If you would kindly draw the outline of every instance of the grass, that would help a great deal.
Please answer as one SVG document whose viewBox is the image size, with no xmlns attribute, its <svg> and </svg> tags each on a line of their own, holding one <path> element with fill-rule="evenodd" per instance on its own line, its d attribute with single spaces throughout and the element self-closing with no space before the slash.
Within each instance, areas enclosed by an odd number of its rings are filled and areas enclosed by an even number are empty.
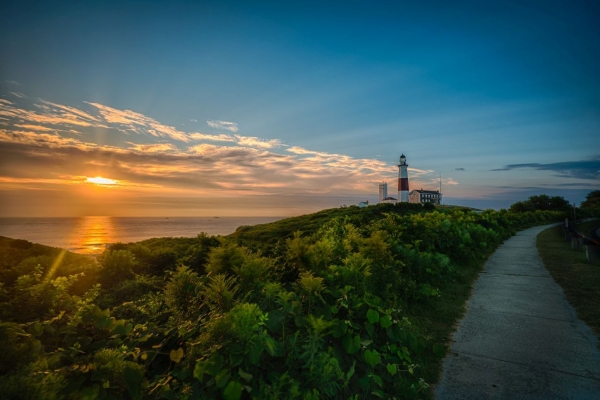
<svg viewBox="0 0 600 400">
<path fill-rule="evenodd" d="M 428 333 L 433 343 L 444 343 L 449 349 L 452 344 L 452 336 L 456 329 L 459 322 L 466 312 L 467 302 L 471 296 L 474 285 L 487 260 L 487 258 L 480 261 L 474 261 L 461 265 L 457 277 L 447 281 L 439 288 L 442 294 L 440 298 L 433 298 L 411 306 L 407 311 L 411 320 L 423 331 Z M 424 378 L 431 386 L 430 398 L 433 398 L 433 389 L 441 377 L 443 360 L 429 353 L 423 365 Z"/>
<path fill-rule="evenodd" d="M 541 259 L 553 278 L 562 288 L 568 301 L 575 309 L 578 317 L 591 327 L 596 336 L 600 336 L 600 265 L 588 264 L 584 250 L 572 250 L 570 242 L 565 241 L 560 231 L 560 227 L 553 227 L 541 232 L 537 238 L 537 246 Z M 589 235 L 591 230 L 600 228 L 600 220 L 595 220 L 577 226 L 577 230 L 583 234 Z"/>
</svg>

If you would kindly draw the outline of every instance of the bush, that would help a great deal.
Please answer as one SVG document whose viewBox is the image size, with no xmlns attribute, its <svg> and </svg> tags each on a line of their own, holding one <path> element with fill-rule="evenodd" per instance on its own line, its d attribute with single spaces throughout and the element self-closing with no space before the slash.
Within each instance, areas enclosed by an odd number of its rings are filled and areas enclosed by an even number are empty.
<svg viewBox="0 0 600 400">
<path fill-rule="evenodd" d="M 167 305 L 172 311 L 181 315 L 198 315 L 200 310 L 201 304 L 198 294 L 200 288 L 201 280 L 196 272 L 192 271 L 187 266 L 179 266 L 176 271 L 172 273 L 170 278 L 164 289 L 164 298 Z"/>
<path fill-rule="evenodd" d="M 98 279 L 103 286 L 112 287 L 124 280 L 133 279 L 135 275 L 133 271 L 137 264 L 135 257 L 132 253 L 127 250 L 107 250 L 98 259 L 101 267 Z"/>
</svg>

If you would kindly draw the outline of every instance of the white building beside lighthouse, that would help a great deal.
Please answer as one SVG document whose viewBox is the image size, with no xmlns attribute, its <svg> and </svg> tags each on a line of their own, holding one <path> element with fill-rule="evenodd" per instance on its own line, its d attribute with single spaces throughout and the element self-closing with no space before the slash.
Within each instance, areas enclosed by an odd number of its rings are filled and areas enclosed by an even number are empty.
<svg viewBox="0 0 600 400">
<path fill-rule="evenodd" d="M 384 182 L 380 184 L 379 185 L 379 201 L 381 202 L 388 197 L 387 192 L 387 184 L 388 183 Z"/>
<path fill-rule="evenodd" d="M 397 199 L 393 197 L 389 197 L 388 194 L 388 189 L 387 182 L 382 182 L 384 183 L 379 184 L 379 199 L 380 203 L 393 203 L 391 204 L 397 203 Z"/>
</svg>

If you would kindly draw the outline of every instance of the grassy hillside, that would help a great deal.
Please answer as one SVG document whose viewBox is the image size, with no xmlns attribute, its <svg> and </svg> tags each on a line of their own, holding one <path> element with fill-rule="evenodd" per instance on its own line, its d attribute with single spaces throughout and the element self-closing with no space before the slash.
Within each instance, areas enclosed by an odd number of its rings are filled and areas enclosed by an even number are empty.
<svg viewBox="0 0 600 400">
<path fill-rule="evenodd" d="M 240 229 L 229 237 L 163 238 L 113 246 L 95 260 L 63 251 L 4 238 L 0 244 L 3 259 L 0 290 L 0 393 L 14 399 L 140 399 L 313 399 L 430 398 L 429 384 L 435 383 L 456 320 L 461 315 L 472 284 L 488 255 L 505 239 L 520 229 L 562 218 L 560 214 L 548 212 L 531 213 L 436 211 L 409 204 L 337 209 Z"/>
<path fill-rule="evenodd" d="M 266 224 L 239 227 L 230 237 L 241 245 L 267 252 L 271 251 L 276 243 L 292 237 L 295 231 L 299 231 L 305 234 L 314 234 L 325 223 L 335 218 L 346 219 L 353 223 L 361 225 L 380 218 L 387 213 L 393 213 L 399 215 L 405 215 L 425 212 L 433 209 L 425 209 L 419 204 L 399 203 L 401 204 L 378 204 L 363 208 L 352 206 L 341 208 L 327 209 L 311 214 L 288 218 Z"/>
</svg>

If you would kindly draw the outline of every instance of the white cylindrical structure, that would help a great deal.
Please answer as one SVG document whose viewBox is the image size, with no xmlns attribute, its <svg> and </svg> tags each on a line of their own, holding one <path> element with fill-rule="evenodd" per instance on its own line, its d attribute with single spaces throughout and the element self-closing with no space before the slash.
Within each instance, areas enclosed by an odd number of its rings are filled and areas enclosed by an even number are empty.
<svg viewBox="0 0 600 400">
<path fill-rule="evenodd" d="M 398 202 L 409 202 L 409 186 L 407 169 L 408 165 L 406 161 L 406 158 L 403 153 L 400 158 L 399 166 L 398 190 Z"/>
<path fill-rule="evenodd" d="M 387 192 L 387 184 L 388 183 L 384 182 L 380 184 L 379 185 L 379 197 L 380 203 L 388 197 Z"/>
</svg>

